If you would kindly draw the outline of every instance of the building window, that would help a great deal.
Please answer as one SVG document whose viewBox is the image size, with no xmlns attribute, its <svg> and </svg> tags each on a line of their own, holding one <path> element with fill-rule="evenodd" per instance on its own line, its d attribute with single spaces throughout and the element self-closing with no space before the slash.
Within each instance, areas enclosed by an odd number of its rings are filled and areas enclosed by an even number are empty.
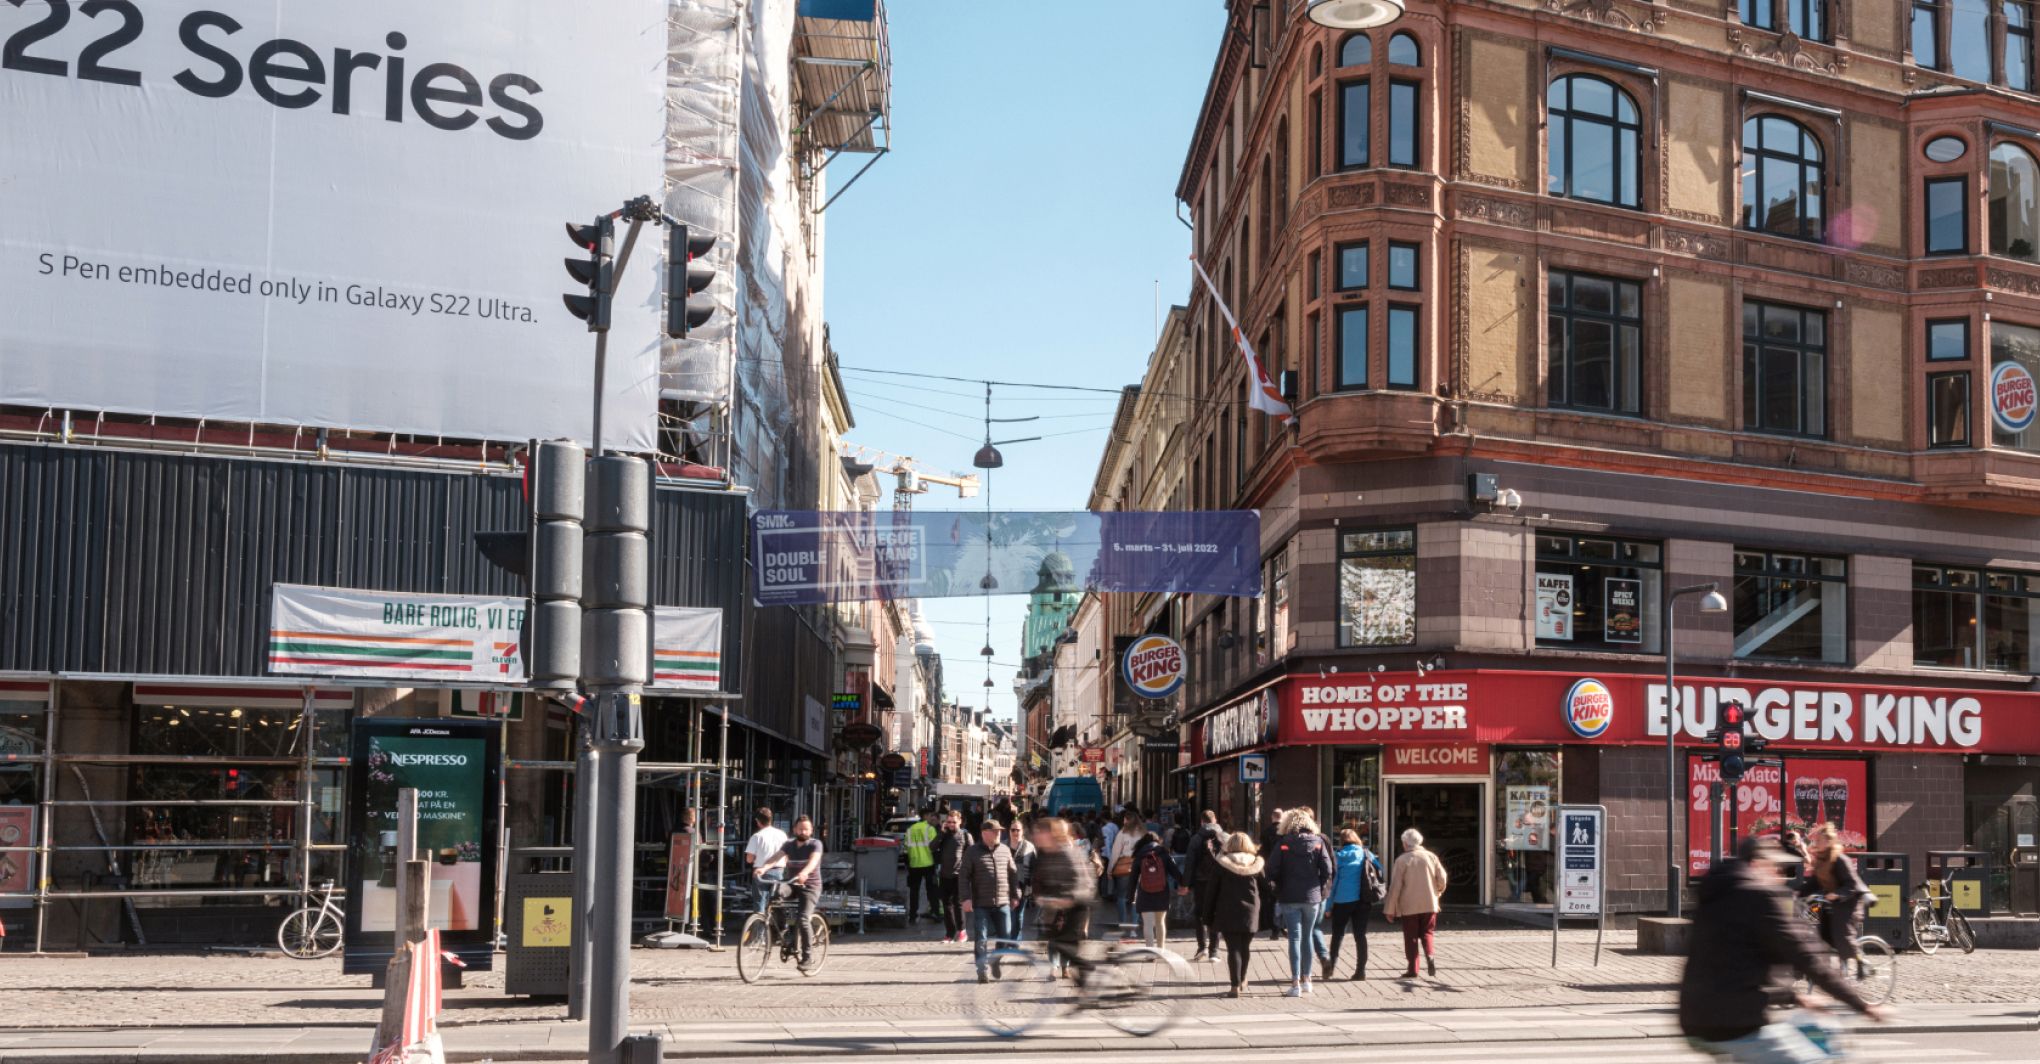
<svg viewBox="0 0 2040 1064">
<path fill-rule="evenodd" d="M 1930 447 L 1967 447 L 1970 443 L 1969 407 L 1970 374 L 1965 371 L 1928 375 L 1928 442 Z"/>
<path fill-rule="evenodd" d="M 1340 85 L 1341 109 L 1340 121 L 1342 130 L 1340 154 L 1340 168 L 1345 169 L 1363 168 L 1369 165 L 1370 147 L 1370 84 L 1364 80 Z"/>
<path fill-rule="evenodd" d="M 1392 37 L 1389 47 L 1388 56 L 1390 65 L 1411 66 L 1421 66 L 1420 48 L 1414 36 L 1406 32 L 1399 32 Z"/>
<path fill-rule="evenodd" d="M 1344 646 L 1381 646 L 1406 645 L 1414 642 L 1416 623 L 1416 545 L 1414 530 L 1342 533 L 1339 546 L 1339 645 Z"/>
<path fill-rule="evenodd" d="M 2036 419 L 2036 379 L 2040 379 L 2040 329 L 1992 320 L 1989 330 L 1991 343 L 1991 372 L 1987 392 L 1987 408 L 1992 424 L 1992 447 L 2040 453 L 2040 419 Z"/>
<path fill-rule="evenodd" d="M 1931 0 L 1914 0 L 1911 10 L 1911 48 L 1916 65 L 1931 69 L 1943 69 L 1946 61 L 1940 46 L 1939 5 Z"/>
<path fill-rule="evenodd" d="M 1932 361 L 1958 361 L 1969 358 L 1969 321 L 1965 319 L 1944 319 L 1927 321 L 1927 358 Z"/>
<path fill-rule="evenodd" d="M 1336 286 L 1338 290 L 1347 291 L 1365 289 L 1368 285 L 1370 259 L 1368 242 L 1363 242 L 1338 246 L 1337 253 L 1339 276 Z"/>
<path fill-rule="evenodd" d="M 1912 9 L 1912 38 L 1914 61 L 1917 65 L 1946 72 L 1965 79 L 1987 83 L 1992 81 L 1993 50 L 1991 42 L 1990 22 L 1995 4 L 1970 0 L 1915 0 Z M 2007 22 L 2029 27 L 2030 21 L 2023 12 L 2017 15 L 2007 14 Z M 2016 45 L 2020 39 L 2008 33 L 2008 42 Z M 2008 58 L 2007 75 L 2014 65 Z"/>
<path fill-rule="evenodd" d="M 1267 639 L 1258 647 L 1257 662 L 1264 665 L 1270 661 L 1282 659 L 1289 651 L 1289 581 L 1288 554 L 1286 548 L 1273 556 L 1267 564 L 1266 589 L 1267 617 L 1261 627 Z"/>
<path fill-rule="evenodd" d="M 1659 544 L 1584 536 L 1546 535 L 1538 537 L 1536 580 L 1536 634 L 1540 647 L 1656 653 L 1659 645 L 1659 614 L 1662 556 Z"/>
<path fill-rule="evenodd" d="M 1990 254 L 2033 261 L 2040 250 L 2040 167 L 2030 153 L 2015 144 L 1999 142 L 1990 153 L 1988 213 Z"/>
<path fill-rule="evenodd" d="M 1369 308 L 1365 304 L 1340 308 L 1338 316 L 1338 331 L 1337 344 L 1339 355 L 1335 390 L 1362 389 L 1368 387 Z"/>
<path fill-rule="evenodd" d="M 1743 383 L 1744 428 L 1755 431 L 1818 437 L 1825 435 L 1825 314 L 1819 311 L 1747 301 L 1744 306 L 1744 360 Z"/>
<path fill-rule="evenodd" d="M 2030 5 L 2022 0 L 2003 0 L 2006 40 L 2003 65 L 2006 86 L 2017 90 L 2029 92 L 2033 90 L 2033 23 Z"/>
<path fill-rule="evenodd" d="M 1967 252 L 1966 207 L 1966 179 L 1959 177 L 1942 177 L 1925 180 L 1925 250 L 1927 254 L 1961 254 Z"/>
<path fill-rule="evenodd" d="M 1734 657 L 1837 663 L 1847 661 L 1846 562 L 1841 558 L 1736 550 L 1734 558 L 1736 577 L 1733 603 L 1735 622 Z"/>
<path fill-rule="evenodd" d="M 1418 145 L 1419 129 L 1418 102 L 1420 87 L 1416 82 L 1395 80 L 1390 82 L 1389 147 L 1389 165 L 1394 167 L 1415 168 L 1418 164 Z"/>
<path fill-rule="evenodd" d="M 1555 270 L 1549 273 L 1548 356 L 1548 394 L 1550 405 L 1632 415 L 1641 414 L 1641 289 L 1638 283 Z"/>
<path fill-rule="evenodd" d="M 1308 299 L 1313 300 L 1319 298 L 1322 293 L 1322 252 L 1313 250 L 1309 255 L 1307 262 L 1307 273 Z"/>
<path fill-rule="evenodd" d="M 1768 115 L 1748 119 L 1743 129 L 1743 227 L 1806 240 L 1820 240 L 1823 235 L 1823 159 L 1821 145 L 1813 135 L 1791 119 Z"/>
<path fill-rule="evenodd" d="M 1556 809 L 1561 801 L 1561 751 L 1555 749 L 1494 751 L 1494 813 L 1498 848 L 1493 897 L 1496 902 L 1550 906 L 1556 896 L 1556 860 L 1550 831 L 1557 820 Z"/>
<path fill-rule="evenodd" d="M 1913 619 L 1915 663 L 1921 665 L 2029 673 L 2033 662 L 2034 606 L 2040 602 L 2040 576 L 2003 572 L 1922 565 L 1914 567 Z"/>
<path fill-rule="evenodd" d="M 1633 207 L 1639 206 L 1639 185 L 1641 129 L 1638 110 L 1632 98 L 1605 79 L 1588 75 L 1571 75 L 1554 80 L 1548 92 L 1549 130 L 1548 189 L 1554 195 Z"/>
<path fill-rule="evenodd" d="M 1371 63 L 1371 40 L 1365 33 L 1356 33 L 1345 40 L 1341 47 L 1339 63 L 1341 67 L 1363 66 Z"/>
<path fill-rule="evenodd" d="M 1324 172 L 1324 95 L 1322 91 L 1313 91 L 1310 100 L 1310 153 L 1308 158 L 1309 172 L 1313 176 Z"/>
<path fill-rule="evenodd" d="M 1824 15 L 1823 0 L 1786 0 L 1789 31 L 1803 40 L 1827 41 Z"/>
<path fill-rule="evenodd" d="M 1420 246 L 1412 243 L 1391 242 L 1389 246 L 1388 277 L 1388 288 L 1416 292 L 1420 287 L 1419 255 Z"/>
<path fill-rule="evenodd" d="M 1388 311 L 1387 328 L 1388 352 L 1387 381 L 1389 388 L 1417 388 L 1417 357 L 1419 337 L 1419 307 L 1391 304 Z"/>
<path fill-rule="evenodd" d="M 1740 0 L 1739 4 L 1741 21 L 1746 25 L 1755 28 L 1767 30 L 1775 30 L 1776 26 L 1775 10 L 1772 0 Z"/>
</svg>

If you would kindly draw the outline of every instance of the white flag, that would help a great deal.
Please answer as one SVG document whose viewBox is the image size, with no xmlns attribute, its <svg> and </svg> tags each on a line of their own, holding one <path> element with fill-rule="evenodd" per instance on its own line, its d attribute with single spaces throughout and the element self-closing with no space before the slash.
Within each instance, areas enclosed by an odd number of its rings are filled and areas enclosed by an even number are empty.
<svg viewBox="0 0 2040 1064">
<path fill-rule="evenodd" d="M 1292 410 L 1284 400 L 1279 389 L 1271 380 L 1211 278 L 1193 255 L 1191 261 L 1195 272 L 1209 290 L 1248 366 L 1254 385 L 1249 391 L 1249 406 L 1253 409 L 1273 416 L 1292 417 Z"/>
</svg>

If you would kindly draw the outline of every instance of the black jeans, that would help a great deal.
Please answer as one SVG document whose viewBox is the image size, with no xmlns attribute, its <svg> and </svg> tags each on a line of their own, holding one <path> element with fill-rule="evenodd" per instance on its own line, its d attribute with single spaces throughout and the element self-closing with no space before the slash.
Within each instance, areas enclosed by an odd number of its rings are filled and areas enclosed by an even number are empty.
<svg viewBox="0 0 2040 1064">
<path fill-rule="evenodd" d="M 1193 887 L 1192 893 L 1197 949 L 1200 953 L 1217 954 L 1220 943 L 1220 937 L 1215 927 L 1217 884 L 1207 882 Z"/>
<path fill-rule="evenodd" d="M 1223 934 L 1230 985 L 1235 988 L 1241 988 L 1246 984 L 1251 952 L 1251 944 L 1254 937 L 1253 933 L 1227 932 Z"/>
<path fill-rule="evenodd" d="M 945 876 L 939 878 L 940 894 L 947 937 L 953 938 L 964 930 L 959 894 L 959 879 Z"/>
<path fill-rule="evenodd" d="M 1368 945 L 1366 926 L 1370 913 L 1370 903 L 1358 900 L 1350 902 L 1335 903 L 1331 906 L 1328 920 L 1330 936 L 1330 960 L 1325 966 L 1327 978 L 1332 977 L 1348 924 L 1353 928 L 1356 956 L 1355 978 L 1364 976 L 1368 958 Z"/>
<path fill-rule="evenodd" d="M 924 867 L 909 867 L 907 875 L 907 921 L 911 924 L 919 917 L 921 893 L 925 890 L 928 903 L 928 911 L 932 914 L 942 908 L 936 885 L 937 869 L 932 865 Z"/>
<path fill-rule="evenodd" d="M 821 895 L 819 884 L 812 887 L 794 887 L 794 897 L 798 904 L 797 919 L 797 932 L 800 963 L 808 963 L 813 946 L 813 933 L 811 917 L 818 912 Z"/>
</svg>

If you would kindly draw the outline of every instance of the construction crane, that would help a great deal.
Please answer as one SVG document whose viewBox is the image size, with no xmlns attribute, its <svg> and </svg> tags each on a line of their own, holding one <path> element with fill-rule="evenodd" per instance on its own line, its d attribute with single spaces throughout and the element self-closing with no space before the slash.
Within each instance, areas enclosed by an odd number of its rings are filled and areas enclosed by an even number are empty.
<svg viewBox="0 0 2040 1064">
<path fill-rule="evenodd" d="M 926 471 L 920 468 L 913 458 L 849 444 L 844 444 L 844 454 L 860 462 L 869 461 L 874 467 L 873 472 L 895 476 L 894 508 L 896 512 L 911 512 L 914 497 L 928 493 L 930 484 L 940 484 L 955 489 L 962 500 L 977 497 L 981 483 L 977 474 L 945 475 Z"/>
</svg>

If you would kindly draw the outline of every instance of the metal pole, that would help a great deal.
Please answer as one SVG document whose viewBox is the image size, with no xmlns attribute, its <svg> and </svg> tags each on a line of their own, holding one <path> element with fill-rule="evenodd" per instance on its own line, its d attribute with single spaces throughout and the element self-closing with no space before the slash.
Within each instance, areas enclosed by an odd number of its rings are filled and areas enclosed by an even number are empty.
<svg viewBox="0 0 2040 1064">
<path fill-rule="evenodd" d="M 48 694 L 45 705 L 45 729 L 42 763 L 42 807 L 39 811 L 37 839 L 33 873 L 36 890 L 36 918 L 33 951 L 38 954 L 44 952 L 44 939 L 51 881 L 50 862 L 53 833 L 52 817 L 54 812 L 56 763 L 55 753 L 58 730 L 58 682 L 52 678 L 48 684 Z"/>
<path fill-rule="evenodd" d="M 573 815 L 573 902 L 570 933 L 568 1001 L 568 1019 L 585 1020 L 590 967 L 590 909 L 593 903 L 597 860 L 594 838 L 596 805 L 600 788 L 601 766 L 592 744 L 590 722 L 582 719 L 575 729 L 580 745 L 575 766 Z"/>
<path fill-rule="evenodd" d="M 1666 799 L 1666 860 L 1667 864 L 1666 911 L 1668 918 L 1681 918 L 1682 899 L 1677 848 L 1676 815 L 1679 795 L 1681 791 L 1676 752 L 1676 736 L 1679 729 L 1675 680 L 1675 620 L 1678 591 L 1666 597 L 1665 626 L 1667 794 Z"/>
<path fill-rule="evenodd" d="M 728 786 L 728 751 L 730 707 L 725 703 L 721 705 L 718 778 L 717 862 L 718 888 L 715 893 L 716 905 L 716 924 L 715 945 L 719 950 L 722 942 L 726 892 L 728 879 L 725 865 L 727 853 Z"/>
<path fill-rule="evenodd" d="M 299 770 L 299 792 L 301 799 L 299 811 L 299 830 L 295 833 L 298 849 L 295 859 L 298 869 L 298 887 L 307 893 L 312 889 L 311 874 L 312 852 L 312 820 L 316 813 L 316 803 L 313 797 L 314 764 L 317 729 L 316 724 L 316 689 L 308 686 L 302 689 L 301 733 L 303 757 Z"/>
</svg>

